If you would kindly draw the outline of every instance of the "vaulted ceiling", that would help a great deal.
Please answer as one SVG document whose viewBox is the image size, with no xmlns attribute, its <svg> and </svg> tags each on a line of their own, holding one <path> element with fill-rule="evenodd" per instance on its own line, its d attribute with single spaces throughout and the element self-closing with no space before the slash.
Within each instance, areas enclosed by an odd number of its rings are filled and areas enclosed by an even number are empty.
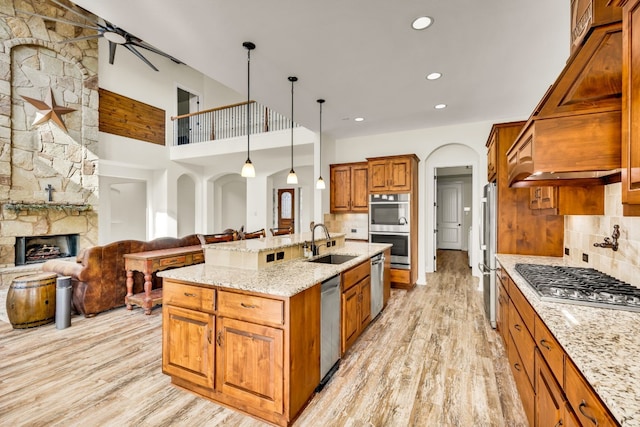
<svg viewBox="0 0 640 427">
<path fill-rule="evenodd" d="M 246 96 L 246 52 L 241 43 L 252 40 L 257 46 L 251 57 L 251 98 L 286 114 L 290 111 L 290 75 L 297 75 L 295 120 L 310 129 L 318 130 L 318 97 L 327 99 L 323 109 L 323 130 L 335 139 L 490 120 L 526 119 L 549 86 L 560 72 L 569 55 L 569 0 L 516 1 L 512 0 L 322 0 L 232 0 L 75 0 L 76 4 L 128 31 L 212 78 Z M 425 14 L 435 21 L 428 29 L 418 31 L 411 28 L 412 19 Z M 433 82 L 425 78 L 430 72 L 441 72 L 443 77 Z M 438 111 L 434 106 L 442 103 L 448 106 Z M 155 54 L 148 53 L 147 57 L 154 63 Z M 354 122 L 355 117 L 364 117 L 364 122 Z"/>
</svg>

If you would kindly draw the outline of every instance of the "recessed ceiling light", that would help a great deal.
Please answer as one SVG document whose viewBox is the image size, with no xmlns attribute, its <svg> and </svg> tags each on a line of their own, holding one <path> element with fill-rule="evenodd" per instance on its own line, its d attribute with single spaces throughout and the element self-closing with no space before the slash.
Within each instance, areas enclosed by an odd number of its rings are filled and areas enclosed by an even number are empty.
<svg viewBox="0 0 640 427">
<path fill-rule="evenodd" d="M 427 16 L 423 16 L 415 19 L 412 23 L 412 28 L 416 30 L 422 30 L 427 28 L 432 25 L 434 21 L 431 17 Z"/>
<path fill-rule="evenodd" d="M 364 120 L 364 118 L 362 117 L 356 117 L 354 120 L 354 121 L 359 122 L 365 121 Z"/>
<path fill-rule="evenodd" d="M 438 72 L 433 72 L 429 74 L 426 77 L 427 80 L 436 80 L 443 76 L 442 75 L 442 74 Z"/>
<path fill-rule="evenodd" d="M 438 104 L 433 107 L 436 109 L 443 109 L 447 107 L 447 105 L 445 104 Z"/>
</svg>

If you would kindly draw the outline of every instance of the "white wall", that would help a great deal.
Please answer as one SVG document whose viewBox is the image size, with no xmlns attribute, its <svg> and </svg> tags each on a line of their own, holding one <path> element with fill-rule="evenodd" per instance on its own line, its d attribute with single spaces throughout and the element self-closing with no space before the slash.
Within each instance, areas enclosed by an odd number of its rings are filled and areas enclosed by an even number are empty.
<svg viewBox="0 0 640 427">
<path fill-rule="evenodd" d="M 196 232 L 196 201 L 195 182 L 190 176 L 185 174 L 178 178 L 177 189 L 178 203 L 177 201 L 178 213 L 177 236 L 182 237 Z"/>
</svg>

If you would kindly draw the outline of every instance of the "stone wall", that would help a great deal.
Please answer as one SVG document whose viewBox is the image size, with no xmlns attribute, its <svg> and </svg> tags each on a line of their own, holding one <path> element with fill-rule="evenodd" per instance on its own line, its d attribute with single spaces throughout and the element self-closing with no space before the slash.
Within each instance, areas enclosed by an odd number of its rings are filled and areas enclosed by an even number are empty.
<svg viewBox="0 0 640 427">
<path fill-rule="evenodd" d="M 97 33 L 87 29 L 26 14 L 21 11 L 87 24 L 76 14 L 43 0 L 0 0 L 0 268 L 13 272 L 15 237 L 80 233 L 80 248 L 97 244 L 98 238 L 98 98 L 98 44 L 96 39 L 67 43 L 60 41 Z M 43 100 L 52 92 L 55 104 L 75 110 L 60 116 L 66 128 L 62 128 L 51 120 L 33 124 L 42 116 L 36 107 L 24 100 L 22 96 Z M 49 199 L 48 185 L 54 188 Z M 0 288 L 6 284 L 0 277 Z"/>
</svg>

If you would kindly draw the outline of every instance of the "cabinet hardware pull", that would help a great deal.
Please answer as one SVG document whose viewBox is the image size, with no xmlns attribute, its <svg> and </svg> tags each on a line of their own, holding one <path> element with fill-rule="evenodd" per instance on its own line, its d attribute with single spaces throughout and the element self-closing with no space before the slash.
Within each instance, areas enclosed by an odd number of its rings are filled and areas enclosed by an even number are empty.
<svg viewBox="0 0 640 427">
<path fill-rule="evenodd" d="M 515 324 L 514 327 L 516 330 L 521 331 L 522 329 L 521 330 L 521 325 L 517 324 Z"/>
<path fill-rule="evenodd" d="M 560 419 L 554 427 L 559 427 L 563 425 L 562 419 L 561 421 Z"/>
<path fill-rule="evenodd" d="M 184 292 L 184 296 L 189 297 L 196 297 L 196 294 L 192 293 Z"/>
<path fill-rule="evenodd" d="M 254 305 L 247 304 L 243 302 L 241 304 L 242 307 L 247 308 L 253 309 L 254 308 L 258 308 L 256 307 L 258 306 Z"/>
<path fill-rule="evenodd" d="M 540 340 L 540 345 L 546 349 L 550 351 L 551 349 L 551 347 L 545 339 L 541 339 L 543 340 Z"/>
<path fill-rule="evenodd" d="M 514 366 L 515 369 L 519 371 L 521 371 L 521 368 L 519 363 L 515 363 Z"/>
<path fill-rule="evenodd" d="M 222 331 L 219 331 L 216 338 L 216 341 L 219 347 L 222 345 Z"/>
<path fill-rule="evenodd" d="M 587 406 L 586 402 L 583 399 L 579 405 L 579 410 L 583 416 L 590 420 L 595 426 L 598 426 L 599 425 L 598 421 L 595 417 L 591 416 L 586 413 L 585 412 L 583 408 L 586 408 Z"/>
<path fill-rule="evenodd" d="M 213 343 L 211 341 L 211 332 L 212 332 L 209 328 L 207 331 L 207 339 L 209 344 Z"/>
</svg>

